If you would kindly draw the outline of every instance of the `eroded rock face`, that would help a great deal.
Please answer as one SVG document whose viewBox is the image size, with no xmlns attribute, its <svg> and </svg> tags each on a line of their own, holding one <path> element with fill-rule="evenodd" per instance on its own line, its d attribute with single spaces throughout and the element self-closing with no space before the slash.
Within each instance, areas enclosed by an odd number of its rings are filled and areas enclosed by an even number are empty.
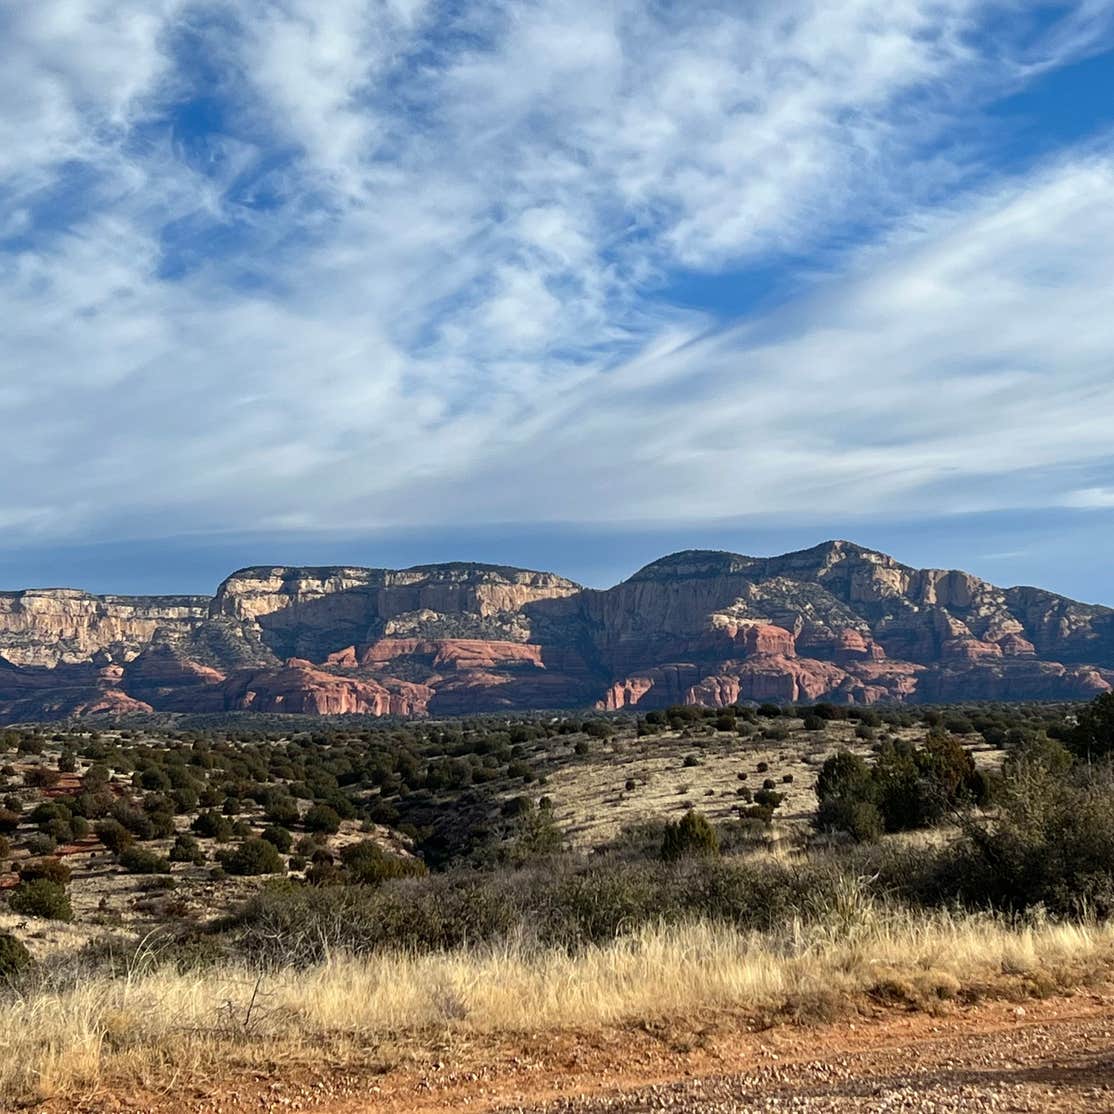
<svg viewBox="0 0 1114 1114">
<path fill-rule="evenodd" d="M 302 659 L 292 658 L 282 668 L 235 673 L 220 685 L 224 710 L 238 710 L 326 715 L 356 714 L 409 716 L 424 715 L 435 692 L 426 686 L 389 679 L 383 683 L 368 679 L 339 677 Z"/>
<path fill-rule="evenodd" d="M 611 590 L 586 590 L 554 574 L 487 565 L 449 564 L 401 570 L 263 567 L 241 570 L 225 580 L 212 600 L 195 597 L 95 597 L 71 589 L 0 594 L 0 718 L 10 720 L 128 710 L 254 710 L 323 714 L 422 715 L 558 707 L 648 708 L 686 701 L 719 706 L 742 700 L 858 702 L 1086 698 L 1114 684 L 1114 612 L 1030 588 L 1000 589 L 964 572 L 914 569 L 848 542 L 833 542 L 769 559 L 706 551 L 680 552 L 650 564 Z"/>
<path fill-rule="evenodd" d="M 208 618 L 210 602 L 207 597 L 98 597 L 73 589 L 36 589 L 23 591 L 0 593 L 0 654 L 15 665 L 48 666 L 89 662 L 99 653 L 107 654 L 113 660 L 123 662 L 137 656 L 161 628 L 177 628 L 184 631 Z"/>
<path fill-rule="evenodd" d="M 453 564 L 394 570 L 345 568 L 307 569 L 276 567 L 246 569 L 232 575 L 218 588 L 210 613 L 240 622 L 250 638 L 255 638 L 281 658 L 300 655 L 317 662 L 347 646 L 371 643 L 383 638 L 411 638 L 423 640 L 443 638 L 528 642 L 532 627 L 524 610 L 530 603 L 576 595 L 581 590 L 575 583 L 552 574 L 494 566 Z"/>
</svg>

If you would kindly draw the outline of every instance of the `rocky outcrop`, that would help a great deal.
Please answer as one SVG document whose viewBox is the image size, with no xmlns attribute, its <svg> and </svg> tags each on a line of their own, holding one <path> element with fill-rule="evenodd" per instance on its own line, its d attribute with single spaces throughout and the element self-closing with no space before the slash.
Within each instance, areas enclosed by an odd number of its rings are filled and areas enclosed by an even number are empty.
<svg viewBox="0 0 1114 1114">
<path fill-rule="evenodd" d="M 555 707 L 650 708 L 683 701 L 722 706 L 739 700 L 872 702 L 1087 698 L 1114 685 L 1114 610 L 1075 602 L 1034 588 L 999 588 L 961 571 L 915 569 L 848 542 L 831 542 L 769 559 L 691 550 L 657 560 L 610 590 L 587 590 L 554 574 L 491 565 L 447 564 L 405 569 L 255 567 L 230 575 L 211 600 L 194 597 L 98 597 L 67 589 L 0 594 L 0 718 L 7 720 L 147 709 L 288 711 L 314 714 L 433 715 Z"/>
<path fill-rule="evenodd" d="M 353 653 L 354 664 L 365 666 L 385 666 L 400 658 L 427 659 L 435 670 L 470 670 L 522 665 L 544 669 L 541 646 L 534 644 L 474 639 L 439 640 L 391 639 L 380 640 L 362 649 L 358 654 Z"/>
<path fill-rule="evenodd" d="M 0 593 L 0 655 L 17 665 L 44 666 L 85 663 L 102 653 L 114 661 L 125 662 L 138 655 L 163 627 L 185 631 L 208 619 L 210 600 L 206 597 L 147 597 L 95 596 L 72 589 L 45 589 Z"/>
<path fill-rule="evenodd" d="M 265 712 L 280 712 L 322 715 L 362 714 L 377 716 L 412 716 L 425 714 L 434 692 L 430 687 L 392 680 L 388 683 L 337 676 L 301 659 L 292 658 L 277 670 L 248 671 L 231 675 L 220 687 L 224 709 Z"/>
<path fill-rule="evenodd" d="M 0 722 L 12 722 L 59 719 L 75 716 L 153 711 L 151 706 L 127 693 L 123 688 L 124 670 L 120 665 L 92 663 L 61 665 L 49 669 L 44 667 L 22 667 L 0 660 Z"/>
<path fill-rule="evenodd" d="M 525 609 L 534 602 L 577 595 L 582 589 L 570 580 L 550 574 L 490 565 L 448 564 L 402 570 L 268 567 L 241 570 L 222 583 L 212 603 L 211 614 L 239 622 L 247 638 L 259 642 L 279 657 L 302 656 L 317 662 L 349 645 L 368 644 L 383 638 L 472 639 L 529 642 L 532 627 Z"/>
</svg>

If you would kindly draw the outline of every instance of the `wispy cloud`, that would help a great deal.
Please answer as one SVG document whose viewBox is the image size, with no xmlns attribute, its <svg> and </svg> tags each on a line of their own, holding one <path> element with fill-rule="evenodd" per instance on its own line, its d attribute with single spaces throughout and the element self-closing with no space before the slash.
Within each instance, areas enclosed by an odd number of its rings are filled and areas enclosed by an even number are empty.
<svg viewBox="0 0 1114 1114">
<path fill-rule="evenodd" d="M 5 425 L 0 517 L 9 536 L 506 521 L 703 518 L 769 511 L 959 509 L 1077 501 L 1088 493 L 1064 465 L 1087 467 L 1091 494 L 1105 492 L 1110 436 L 1111 158 L 1072 153 L 1010 181 L 993 180 L 977 151 L 952 146 L 947 133 L 992 87 L 1086 52 L 1109 31 L 1112 4 L 1077 4 L 1054 27 L 987 40 L 987 21 L 1025 8 L 963 0 L 855 0 L 837 5 L 655 5 L 564 0 L 456 5 L 409 0 L 111 2 L 59 0 L 0 13 L 7 63 L 0 71 L 0 287 Z M 835 239 L 845 242 L 795 304 L 713 333 L 710 318 L 668 302 L 670 276 L 799 256 Z"/>
</svg>

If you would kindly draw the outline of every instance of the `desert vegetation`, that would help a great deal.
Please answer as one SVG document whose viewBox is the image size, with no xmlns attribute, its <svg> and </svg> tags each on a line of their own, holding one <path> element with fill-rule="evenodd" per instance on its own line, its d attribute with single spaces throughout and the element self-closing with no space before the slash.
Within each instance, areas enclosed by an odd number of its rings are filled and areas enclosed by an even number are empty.
<svg viewBox="0 0 1114 1114">
<path fill-rule="evenodd" d="M 0 1041 L 12 1052 L 0 1068 L 3 1101 L 76 1094 L 110 1080 L 153 1085 L 172 1068 L 179 1076 L 331 1051 L 354 1064 L 443 1030 L 509 1034 L 524 1028 L 620 1025 L 707 1009 L 747 1013 L 756 1024 L 837 1016 L 872 1002 L 936 1010 L 986 995 L 1037 996 L 1105 980 L 1114 958 L 1114 783 L 1108 762 L 1114 698 L 1090 704 L 929 708 L 669 708 L 639 716 L 557 716 L 408 723 L 207 720 L 143 721 L 8 730 L 0 738 Z"/>
</svg>

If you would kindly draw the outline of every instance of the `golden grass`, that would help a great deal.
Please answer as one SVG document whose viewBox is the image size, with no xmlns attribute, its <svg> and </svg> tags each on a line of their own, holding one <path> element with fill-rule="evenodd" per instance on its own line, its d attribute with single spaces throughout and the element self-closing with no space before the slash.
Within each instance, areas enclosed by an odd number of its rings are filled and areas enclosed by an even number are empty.
<svg viewBox="0 0 1114 1114">
<path fill-rule="evenodd" d="M 1114 926 L 1095 924 L 1010 926 L 997 919 L 875 911 L 849 894 L 845 909 L 836 908 L 818 925 L 793 924 L 776 934 L 756 935 L 702 923 L 643 930 L 610 944 L 570 954 L 516 946 L 427 955 L 389 954 L 363 958 L 335 955 L 322 966 L 261 976 L 244 966 L 184 974 L 153 964 L 125 978 L 96 977 L 61 992 L 44 990 L 5 1002 L 0 1014 L 0 1104 L 33 1096 L 76 1095 L 109 1085 L 167 1086 L 235 1067 L 328 1054 L 368 1064 L 385 1042 L 416 1046 L 432 1033 L 513 1033 L 608 1026 L 717 1010 L 821 1017 L 836 1004 L 850 1009 L 866 995 L 924 1006 L 963 994 L 1013 996 L 1064 990 L 1102 977 L 1114 967 Z"/>
</svg>

